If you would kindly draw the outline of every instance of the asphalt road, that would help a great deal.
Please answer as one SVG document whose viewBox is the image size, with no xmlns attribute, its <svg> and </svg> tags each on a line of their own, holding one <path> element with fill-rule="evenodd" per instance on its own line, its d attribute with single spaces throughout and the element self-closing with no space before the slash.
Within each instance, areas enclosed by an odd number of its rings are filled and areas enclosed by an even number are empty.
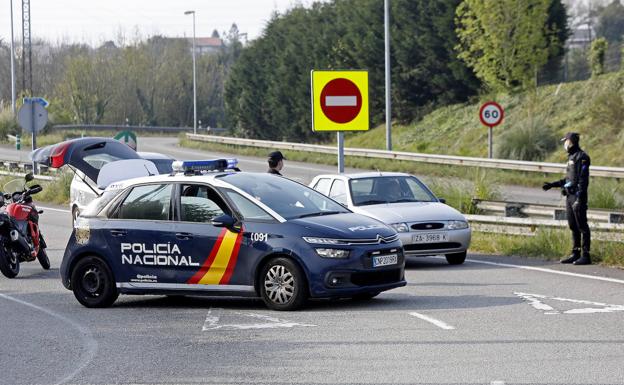
<svg viewBox="0 0 624 385">
<path fill-rule="evenodd" d="M 242 170 L 254 172 L 265 172 L 268 166 L 265 158 L 245 156 L 203 151 L 179 147 L 177 137 L 139 137 L 138 142 L 139 151 L 152 152 L 157 152 L 170 155 L 178 159 L 202 159 L 220 157 L 237 157 Z M 564 203 L 560 194 L 554 190 L 545 192 L 540 189 L 517 186 L 497 186 L 504 200 L 518 202 L 536 203 L 560 205 Z M 283 172 L 285 176 L 306 184 L 310 182 L 314 176 L 324 173 L 336 173 L 336 167 L 292 161 L 287 160 Z M 18 160 L 28 162 L 28 150 L 24 147 L 22 151 L 16 151 L 14 147 L 9 145 L 0 145 L 0 159 L 7 160 Z M 350 173 L 376 170 L 369 170 L 346 168 L 345 172 Z M 560 176 L 554 174 L 547 177 L 548 181 L 556 179 Z M 425 177 L 426 180 L 433 177 Z"/>
<path fill-rule="evenodd" d="M 462 266 L 448 266 L 443 259 L 425 258 L 410 260 L 406 272 L 408 286 L 381 294 L 371 301 L 323 301 L 311 303 L 306 310 L 295 312 L 272 312 L 257 299 L 171 298 L 159 296 L 124 296 L 110 309 L 86 309 L 60 283 L 58 268 L 70 230 L 70 213 L 46 209 L 40 222 L 49 244 L 52 269 L 44 272 L 36 263 L 24 264 L 19 277 L 10 281 L 0 275 L 0 384 L 150 384 L 206 384 L 290 384 L 299 383 L 322 384 L 513 384 L 518 383 L 579 384 L 621 384 L 624 378 L 624 271 L 593 266 L 581 267 L 553 265 L 542 261 L 474 255 Z"/>
</svg>

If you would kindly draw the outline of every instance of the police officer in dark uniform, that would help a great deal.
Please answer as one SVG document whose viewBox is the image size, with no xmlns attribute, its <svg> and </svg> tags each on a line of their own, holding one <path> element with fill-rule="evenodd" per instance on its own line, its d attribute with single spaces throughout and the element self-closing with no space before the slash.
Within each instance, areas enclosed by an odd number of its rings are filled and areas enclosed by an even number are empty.
<svg viewBox="0 0 624 385">
<path fill-rule="evenodd" d="M 269 168 L 267 172 L 273 174 L 281 176 L 282 175 L 280 172 L 284 165 L 283 160 L 287 160 L 280 151 L 274 151 L 269 154 L 268 158 L 268 162 Z"/>
<path fill-rule="evenodd" d="M 568 159 L 566 171 L 566 178 L 552 183 L 544 183 L 543 188 L 545 191 L 555 187 L 560 187 L 563 195 L 566 197 L 566 212 L 569 226 L 572 232 L 573 238 L 573 247 L 572 254 L 559 262 L 568 264 L 572 263 L 576 265 L 586 265 L 591 264 L 590 254 L 590 231 L 587 220 L 587 212 L 590 158 L 579 146 L 580 136 L 578 133 L 570 132 L 562 139 L 564 146 L 568 153 Z"/>
</svg>

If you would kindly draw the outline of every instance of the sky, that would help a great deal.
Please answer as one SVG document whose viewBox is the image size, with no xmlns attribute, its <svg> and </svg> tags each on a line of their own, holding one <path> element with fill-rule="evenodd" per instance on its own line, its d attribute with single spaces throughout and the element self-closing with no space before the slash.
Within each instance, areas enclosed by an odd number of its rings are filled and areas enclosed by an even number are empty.
<svg viewBox="0 0 624 385">
<path fill-rule="evenodd" d="M 295 5 L 309 6 L 313 0 L 68 0 L 31 0 L 32 37 L 45 39 L 52 42 L 81 42 L 96 46 L 107 40 L 117 41 L 120 32 L 130 40 L 139 32 L 142 37 L 158 34 L 170 37 L 192 36 L 192 16 L 184 16 L 186 10 L 196 10 L 196 37 L 209 37 L 215 28 L 221 33 L 228 30 L 234 21 L 242 33 L 248 33 L 248 40 L 258 37 L 274 11 L 282 13 Z M 10 41 L 10 0 L 0 0 L 0 39 Z M 14 33 L 16 41 L 21 39 L 21 0 L 13 0 Z"/>
</svg>

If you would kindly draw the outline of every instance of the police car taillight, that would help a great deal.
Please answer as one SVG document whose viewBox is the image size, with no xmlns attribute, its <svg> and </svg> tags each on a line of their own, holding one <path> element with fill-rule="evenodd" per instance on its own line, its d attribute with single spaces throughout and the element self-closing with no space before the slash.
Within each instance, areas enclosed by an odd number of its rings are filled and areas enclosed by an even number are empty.
<svg viewBox="0 0 624 385">
<path fill-rule="evenodd" d="M 238 159 L 214 159 L 212 160 L 205 160 L 183 161 L 174 161 L 172 164 L 172 168 L 174 172 L 194 173 L 198 172 L 207 171 L 220 171 L 227 170 L 236 169 L 238 164 Z"/>
</svg>

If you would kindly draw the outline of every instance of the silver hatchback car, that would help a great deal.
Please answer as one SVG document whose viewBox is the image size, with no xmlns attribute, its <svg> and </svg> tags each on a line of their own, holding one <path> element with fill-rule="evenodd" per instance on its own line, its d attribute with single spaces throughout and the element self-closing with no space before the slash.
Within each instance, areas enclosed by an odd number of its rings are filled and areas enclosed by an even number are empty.
<svg viewBox="0 0 624 385">
<path fill-rule="evenodd" d="M 471 230 L 467 220 L 460 212 L 449 206 L 435 196 L 427 186 L 414 176 L 402 173 L 376 172 L 345 175 L 346 174 L 332 174 L 316 176 L 309 186 L 322 193 L 355 212 L 375 218 L 391 226 L 399 233 L 406 256 L 420 256 L 445 255 L 449 264 L 462 264 L 465 260 L 471 239 Z"/>
</svg>

